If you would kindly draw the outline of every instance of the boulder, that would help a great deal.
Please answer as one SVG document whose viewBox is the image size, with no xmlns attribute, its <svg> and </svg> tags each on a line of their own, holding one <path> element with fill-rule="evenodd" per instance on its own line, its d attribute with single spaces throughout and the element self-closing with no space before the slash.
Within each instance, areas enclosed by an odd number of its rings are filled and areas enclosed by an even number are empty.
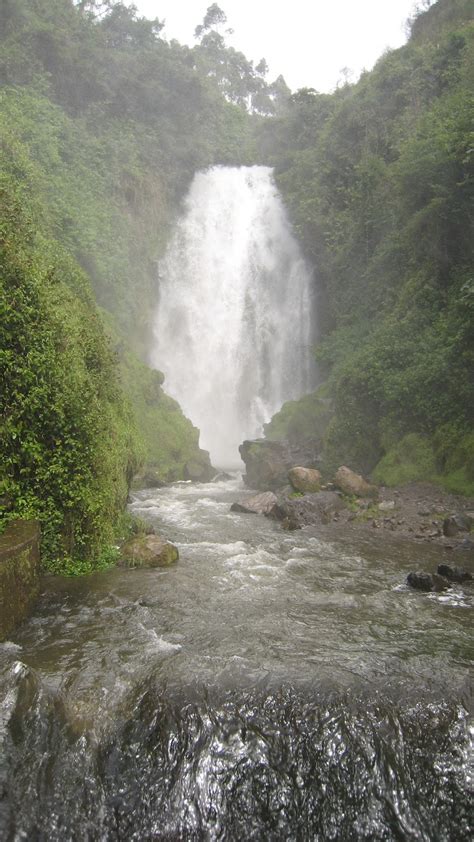
<svg viewBox="0 0 474 842">
<path fill-rule="evenodd" d="M 415 589 L 427 592 L 440 592 L 449 588 L 449 583 L 446 578 L 438 574 L 431 574 L 421 571 L 409 573 L 406 581 L 409 586 Z"/>
<path fill-rule="evenodd" d="M 474 519 L 469 515 L 465 513 L 457 513 L 445 518 L 443 522 L 443 534 L 447 537 L 454 537 L 460 532 L 467 532 L 469 533 L 474 525 Z"/>
<path fill-rule="evenodd" d="M 183 476 L 184 480 L 190 480 L 194 482 L 202 482 L 204 483 L 211 482 L 216 474 L 216 471 L 211 464 L 210 459 L 209 452 L 201 449 L 200 448 L 196 455 L 185 464 L 183 472 Z"/>
<path fill-rule="evenodd" d="M 378 505 L 379 510 L 382 511 L 390 511 L 394 509 L 395 507 L 395 501 L 381 501 Z"/>
<path fill-rule="evenodd" d="M 244 441 L 238 448 L 246 468 L 245 483 L 248 487 L 260 490 L 278 490 L 288 484 L 288 472 L 293 466 L 297 465 L 309 468 L 314 468 L 321 462 L 314 442 L 306 442 L 298 445 L 285 441 L 276 441 L 261 439 Z"/>
<path fill-rule="evenodd" d="M 292 529 L 314 524 L 328 524 L 340 511 L 346 508 L 338 493 L 327 491 L 321 491 L 316 493 L 307 494 L 303 497 L 297 498 L 292 498 L 281 496 L 276 503 L 268 513 L 269 517 L 281 521 L 283 526 Z"/>
<path fill-rule="evenodd" d="M 277 496 L 272 492 L 266 492 L 250 498 L 242 502 L 236 502 L 232 504 L 231 511 L 244 513 L 261 514 L 267 514 L 277 503 Z"/>
<path fill-rule="evenodd" d="M 139 567 L 147 567 L 152 568 L 169 566 L 179 560 L 179 553 L 177 547 L 163 539 L 159 536 L 151 534 L 130 539 L 121 548 L 119 566 L 134 568 Z"/>
<path fill-rule="evenodd" d="M 224 471 L 221 472 L 214 476 L 212 481 L 216 483 L 219 482 L 225 482 L 230 481 L 234 478 L 233 477 L 232 475 Z"/>
<path fill-rule="evenodd" d="M 472 574 L 462 568 L 454 566 L 450 566 L 445 564 L 440 564 L 437 569 L 437 573 L 450 581 L 459 582 L 469 581 L 473 579 Z"/>
<path fill-rule="evenodd" d="M 341 466 L 337 471 L 334 480 L 335 485 L 348 495 L 353 495 L 359 497 L 376 497 L 378 493 L 378 489 L 374 486 L 369 484 L 361 475 L 357 474 L 345 466 Z"/>
<path fill-rule="evenodd" d="M 291 466 L 289 462 L 285 446 L 281 443 L 262 440 L 244 441 L 239 450 L 246 467 L 245 483 L 248 487 L 262 490 L 278 488 L 286 484 L 288 471 Z"/>
<path fill-rule="evenodd" d="M 321 474 L 317 469 L 301 467 L 292 467 L 288 473 L 288 478 L 293 488 L 297 491 L 304 493 L 314 493 L 320 491 L 321 481 Z"/>
<path fill-rule="evenodd" d="M 158 488 L 163 487 L 167 484 L 158 470 L 155 469 L 151 466 L 147 466 L 144 470 L 134 476 L 133 481 L 133 489 L 150 488 Z"/>
</svg>

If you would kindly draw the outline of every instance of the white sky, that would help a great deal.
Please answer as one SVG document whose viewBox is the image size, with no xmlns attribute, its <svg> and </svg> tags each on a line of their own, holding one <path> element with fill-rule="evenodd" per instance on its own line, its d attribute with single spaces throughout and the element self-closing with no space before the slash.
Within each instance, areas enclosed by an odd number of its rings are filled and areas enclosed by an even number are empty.
<svg viewBox="0 0 474 842">
<path fill-rule="evenodd" d="M 268 61 L 270 80 L 282 73 L 292 91 L 301 87 L 313 87 L 322 92 L 331 91 L 341 79 L 341 69 L 347 67 L 353 72 L 353 82 L 357 79 L 362 69 L 369 70 L 386 49 L 400 46 L 406 39 L 405 23 L 416 5 L 415 0 L 293 0 L 289 3 L 282 0 L 216 0 L 227 16 L 227 27 L 234 29 L 234 36 L 227 38 L 227 43 L 240 50 L 256 63 L 263 57 Z M 163 34 L 169 40 L 175 38 L 182 43 L 194 44 L 193 32 L 196 26 L 202 22 L 207 8 L 214 0 L 133 0 L 142 15 L 167 21 Z"/>
</svg>

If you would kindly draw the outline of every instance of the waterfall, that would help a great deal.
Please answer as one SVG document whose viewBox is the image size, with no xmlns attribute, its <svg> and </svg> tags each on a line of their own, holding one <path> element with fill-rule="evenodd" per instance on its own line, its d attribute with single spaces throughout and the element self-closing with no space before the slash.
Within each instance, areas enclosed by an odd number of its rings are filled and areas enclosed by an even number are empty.
<svg viewBox="0 0 474 842">
<path fill-rule="evenodd" d="M 184 210 L 159 269 L 159 288 L 152 364 L 165 373 L 167 391 L 178 400 L 185 412 L 201 430 L 201 446 L 210 451 L 213 462 L 221 467 L 238 463 L 238 447 L 242 440 L 260 435 L 263 426 L 285 401 L 299 397 L 311 388 L 311 274 L 291 231 L 282 201 L 273 181 L 271 167 L 254 166 L 237 168 L 215 167 L 195 175 L 186 200 Z"/>
</svg>

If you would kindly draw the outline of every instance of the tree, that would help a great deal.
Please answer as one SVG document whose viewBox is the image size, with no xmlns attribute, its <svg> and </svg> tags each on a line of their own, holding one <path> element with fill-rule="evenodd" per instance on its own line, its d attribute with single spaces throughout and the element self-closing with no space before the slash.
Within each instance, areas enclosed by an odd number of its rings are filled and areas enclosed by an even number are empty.
<svg viewBox="0 0 474 842">
<path fill-rule="evenodd" d="M 226 24 L 227 20 L 226 15 L 216 2 L 208 7 L 208 8 L 202 24 L 197 26 L 194 33 L 196 39 L 200 39 L 206 33 L 222 24 Z"/>
</svg>

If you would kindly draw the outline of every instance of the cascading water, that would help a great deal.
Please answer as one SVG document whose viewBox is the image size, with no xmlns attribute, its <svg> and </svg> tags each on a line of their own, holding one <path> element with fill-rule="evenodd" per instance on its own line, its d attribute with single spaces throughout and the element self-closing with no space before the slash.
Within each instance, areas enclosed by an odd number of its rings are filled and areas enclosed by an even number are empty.
<svg viewBox="0 0 474 842">
<path fill-rule="evenodd" d="M 311 275 L 292 234 L 283 205 L 272 179 L 272 170 L 267 166 L 237 168 L 217 167 L 196 174 L 187 198 L 185 209 L 160 268 L 159 298 L 152 363 L 164 371 L 168 392 L 177 398 L 186 413 L 201 430 L 201 445 L 210 451 L 213 461 L 220 465 L 233 465 L 238 459 L 238 446 L 242 440 L 260 434 L 262 426 L 286 400 L 299 397 L 311 388 Z"/>
</svg>

